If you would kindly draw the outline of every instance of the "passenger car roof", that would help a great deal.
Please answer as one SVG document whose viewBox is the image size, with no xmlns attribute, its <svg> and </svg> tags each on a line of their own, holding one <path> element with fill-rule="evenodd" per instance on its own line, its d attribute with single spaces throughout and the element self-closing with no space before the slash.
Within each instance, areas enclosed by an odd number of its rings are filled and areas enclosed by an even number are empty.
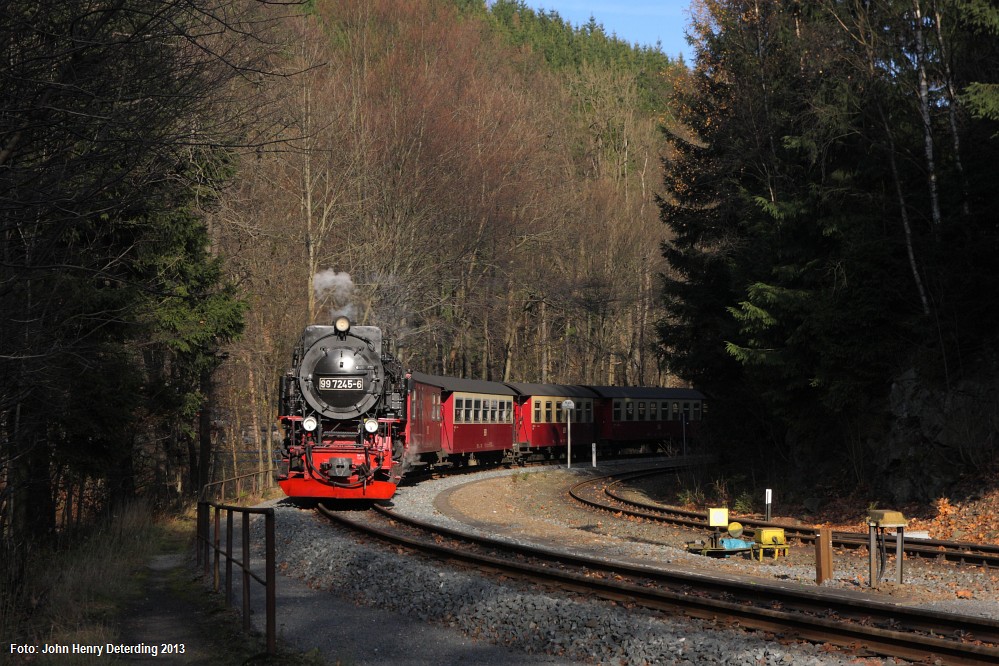
<svg viewBox="0 0 999 666">
<path fill-rule="evenodd" d="M 411 372 L 412 378 L 421 383 L 438 387 L 449 392 L 458 392 L 479 393 L 497 395 L 517 395 L 516 391 L 503 383 L 481 380 L 432 375 L 419 372 Z"/>
<path fill-rule="evenodd" d="M 524 396 L 556 396 L 592 398 L 598 397 L 593 391 L 586 387 L 578 385 L 543 384 L 514 382 L 506 384 Z"/>
<path fill-rule="evenodd" d="M 683 388 L 637 387 L 609 386 L 588 386 L 588 388 L 601 397 L 608 398 L 654 399 L 663 400 L 704 400 L 704 395 L 695 389 Z"/>
</svg>

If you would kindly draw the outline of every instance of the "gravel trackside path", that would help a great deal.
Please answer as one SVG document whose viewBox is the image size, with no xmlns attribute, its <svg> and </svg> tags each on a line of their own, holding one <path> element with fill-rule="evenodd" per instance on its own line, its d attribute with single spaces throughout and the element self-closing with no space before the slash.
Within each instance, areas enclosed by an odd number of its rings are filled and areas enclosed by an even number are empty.
<svg viewBox="0 0 999 666">
<path fill-rule="evenodd" d="M 568 666 L 577 662 L 499 645 L 431 620 L 418 597 L 401 606 L 386 599 L 380 600 L 368 595 L 403 596 L 408 574 L 407 555 L 382 555 L 354 543 L 352 539 L 309 511 L 301 509 L 288 500 L 272 500 L 259 506 L 274 506 L 277 510 L 277 562 L 282 574 L 277 577 L 277 635 L 279 642 L 323 663 L 350 666 L 486 666 L 541 665 Z M 265 632 L 264 588 L 254 583 L 251 589 L 251 621 L 255 631 Z M 235 576 L 233 591 L 234 604 L 241 604 L 240 576 Z M 263 541 L 262 520 L 252 527 L 255 544 Z M 380 567 L 380 557 L 388 557 L 396 562 L 395 567 Z M 436 581 L 444 579 L 444 570 L 428 574 Z M 258 563 L 263 555 L 254 551 L 254 557 Z M 234 537 L 238 545 L 240 539 L 238 528 Z"/>
<path fill-rule="evenodd" d="M 546 655 L 528 655 L 521 651 L 473 638 L 459 630 L 430 623 L 412 613 L 384 610 L 317 589 L 300 578 L 303 572 L 289 569 L 277 578 L 277 623 L 279 656 L 269 659 L 264 654 L 266 624 L 263 587 L 255 582 L 250 587 L 252 637 L 242 633 L 239 614 L 221 611 L 221 597 L 206 590 L 202 567 L 195 566 L 190 553 L 168 553 L 152 557 L 142 572 L 143 593 L 126 606 L 119 619 L 118 654 L 90 658 L 82 662 L 60 655 L 45 663 L 118 663 L 160 665 L 231 666 L 259 663 L 353 666 L 379 665 L 430 666 L 541 664 L 559 666 L 573 663 Z M 283 499 L 264 503 L 279 506 L 279 535 L 284 522 L 291 526 L 306 521 L 309 535 L 330 527 L 326 522 L 314 523 L 312 512 L 302 510 Z M 242 608 L 241 571 L 234 566 L 233 603 L 235 610 Z M 253 569 L 262 578 L 262 554 L 255 549 Z M 238 520 L 234 534 L 234 554 L 239 555 L 241 539 Z M 162 652 L 166 644 L 173 654 Z"/>
<path fill-rule="evenodd" d="M 284 575 L 277 578 L 278 639 L 307 654 L 317 652 L 324 663 L 356 666 L 395 665 L 402 666 L 447 666 L 537 664 L 571 664 L 545 655 L 528 655 L 517 650 L 474 639 L 457 630 L 428 623 L 423 619 L 406 613 L 357 604 L 330 593 L 316 590 L 300 580 Z M 257 631 L 264 632 L 263 596 L 255 589 L 253 624 Z"/>
</svg>

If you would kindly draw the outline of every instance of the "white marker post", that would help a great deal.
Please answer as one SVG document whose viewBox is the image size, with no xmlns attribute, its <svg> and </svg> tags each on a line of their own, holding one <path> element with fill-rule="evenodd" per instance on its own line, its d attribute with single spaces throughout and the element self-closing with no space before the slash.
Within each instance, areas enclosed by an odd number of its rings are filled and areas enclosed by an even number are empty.
<svg viewBox="0 0 999 666">
<path fill-rule="evenodd" d="M 769 522 L 771 518 L 772 489 L 767 488 L 765 492 L 765 508 L 766 512 L 765 516 L 765 520 Z"/>
<path fill-rule="evenodd" d="M 572 411 L 575 407 L 574 402 L 570 399 L 565 399 L 561 405 L 566 414 L 567 430 L 567 469 L 571 469 L 571 421 Z"/>
</svg>

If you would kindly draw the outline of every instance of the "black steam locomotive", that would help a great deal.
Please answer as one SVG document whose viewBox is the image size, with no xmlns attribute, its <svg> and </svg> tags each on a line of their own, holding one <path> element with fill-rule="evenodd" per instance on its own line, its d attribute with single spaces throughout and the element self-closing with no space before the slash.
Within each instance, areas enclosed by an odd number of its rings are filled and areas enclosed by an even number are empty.
<svg viewBox="0 0 999 666">
<path fill-rule="evenodd" d="M 286 494 L 293 497 L 315 497 L 345 499 L 385 499 L 392 496 L 400 479 L 405 449 L 405 379 L 401 365 L 384 347 L 380 329 L 372 326 L 353 326 L 347 317 L 338 317 L 332 326 L 312 325 L 305 329 L 293 353 L 293 367 L 281 381 L 279 419 L 284 429 L 283 456 L 276 479 Z"/>
</svg>

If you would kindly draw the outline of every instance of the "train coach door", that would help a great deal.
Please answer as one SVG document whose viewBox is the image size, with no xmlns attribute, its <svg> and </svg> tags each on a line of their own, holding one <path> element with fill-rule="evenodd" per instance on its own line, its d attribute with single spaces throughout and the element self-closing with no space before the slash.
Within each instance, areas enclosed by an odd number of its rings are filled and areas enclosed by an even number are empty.
<svg viewBox="0 0 999 666">
<path fill-rule="evenodd" d="M 513 399 L 513 412 L 512 417 L 513 421 L 512 438 L 511 444 L 514 451 L 518 453 L 526 441 L 526 439 L 523 434 L 525 429 L 524 418 L 524 403 L 520 396 L 515 396 Z"/>
</svg>

